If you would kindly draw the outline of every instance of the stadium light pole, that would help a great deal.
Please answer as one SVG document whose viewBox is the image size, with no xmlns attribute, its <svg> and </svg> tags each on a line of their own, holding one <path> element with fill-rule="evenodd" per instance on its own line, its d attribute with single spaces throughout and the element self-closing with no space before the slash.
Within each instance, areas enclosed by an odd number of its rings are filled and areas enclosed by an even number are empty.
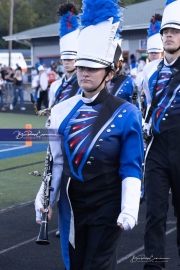
<svg viewBox="0 0 180 270">
<path fill-rule="evenodd" d="M 11 36 L 13 32 L 13 16 L 14 4 L 14 0 L 10 0 L 10 13 L 9 28 L 9 35 Z M 9 47 L 9 67 L 11 67 L 11 60 L 12 44 L 12 40 L 9 40 L 9 45 L 8 43 Z"/>
</svg>

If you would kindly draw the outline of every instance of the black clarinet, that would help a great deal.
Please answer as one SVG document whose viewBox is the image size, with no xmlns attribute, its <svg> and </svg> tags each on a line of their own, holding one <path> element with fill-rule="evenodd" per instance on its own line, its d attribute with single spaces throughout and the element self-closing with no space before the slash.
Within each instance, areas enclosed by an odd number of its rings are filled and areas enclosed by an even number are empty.
<svg viewBox="0 0 180 270">
<path fill-rule="evenodd" d="M 50 198 L 50 191 L 52 190 L 51 186 L 52 174 L 52 161 L 53 161 L 50 145 L 48 145 L 47 152 L 45 160 L 45 166 L 43 176 L 44 187 L 43 202 L 44 213 L 42 213 L 41 224 L 39 233 L 36 243 L 40 245 L 49 245 L 50 243 L 48 239 L 48 209 Z"/>
</svg>

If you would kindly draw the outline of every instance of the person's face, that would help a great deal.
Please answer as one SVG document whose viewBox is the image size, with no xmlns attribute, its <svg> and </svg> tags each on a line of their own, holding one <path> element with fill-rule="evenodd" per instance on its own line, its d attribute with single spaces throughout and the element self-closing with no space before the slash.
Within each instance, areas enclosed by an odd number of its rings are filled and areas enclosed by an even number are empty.
<svg viewBox="0 0 180 270">
<path fill-rule="evenodd" d="M 103 79 L 106 73 L 106 72 L 105 68 L 93 68 L 78 66 L 77 69 L 77 77 L 80 88 L 82 88 L 84 92 L 90 93 L 99 86 Z M 103 83 L 102 84 L 97 91 L 97 92 L 103 89 L 105 85 L 105 82 L 107 82 L 111 79 L 112 75 L 112 72 L 110 72 Z"/>
<path fill-rule="evenodd" d="M 149 52 L 148 54 L 148 58 L 150 62 L 158 59 L 162 58 L 163 53 L 157 52 Z"/>
<path fill-rule="evenodd" d="M 173 51 L 172 52 L 177 49 L 180 45 L 180 31 L 179 29 L 171 28 L 165 28 L 163 31 L 162 36 L 162 40 L 165 51 L 169 52 Z"/>
<path fill-rule="evenodd" d="M 70 72 L 75 69 L 74 63 L 75 65 L 75 60 L 73 59 L 63 59 L 62 62 L 63 67 L 65 71 L 66 72 Z"/>
</svg>

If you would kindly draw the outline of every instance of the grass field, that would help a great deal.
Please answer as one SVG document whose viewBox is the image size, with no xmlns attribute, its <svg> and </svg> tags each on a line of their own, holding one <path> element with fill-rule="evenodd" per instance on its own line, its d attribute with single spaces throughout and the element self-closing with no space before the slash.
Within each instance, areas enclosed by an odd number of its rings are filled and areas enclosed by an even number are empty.
<svg viewBox="0 0 180 270">
<path fill-rule="evenodd" d="M 28 173 L 37 170 L 43 173 L 44 168 L 45 152 L 42 152 L 31 154 L 31 147 L 29 147 L 29 154 L 11 158 L 4 159 L 0 160 L 0 209 L 3 209 L 7 207 L 18 205 L 18 204 L 34 200 L 35 197 L 43 178 L 30 175 Z M 0 128 L 24 128 L 26 124 L 31 124 L 33 128 L 44 128 L 47 116 L 39 117 L 35 115 L 7 114 L 0 114 Z M 12 150 L 17 152 L 18 150 Z"/>
<path fill-rule="evenodd" d="M 32 128 L 43 128 L 45 127 L 45 123 L 47 118 L 47 116 L 26 115 L 22 114 L 8 114 L 2 113 L 4 114 L 0 114 L 0 128 L 24 128 L 26 124 L 32 124 Z"/>
</svg>

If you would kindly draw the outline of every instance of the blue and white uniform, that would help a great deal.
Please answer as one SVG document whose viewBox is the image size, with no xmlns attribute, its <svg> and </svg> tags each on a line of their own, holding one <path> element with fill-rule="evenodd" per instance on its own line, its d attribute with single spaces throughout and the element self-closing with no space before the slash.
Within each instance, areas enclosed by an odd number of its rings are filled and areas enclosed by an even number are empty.
<svg viewBox="0 0 180 270">
<path fill-rule="evenodd" d="M 77 82 L 77 77 L 75 73 L 73 76 L 72 76 L 68 79 L 67 80 L 65 74 L 62 79 L 56 81 L 51 84 L 49 96 L 49 107 L 53 106 L 55 102 L 56 104 L 65 100 L 77 94 L 80 94 L 81 90 Z"/>
<path fill-rule="evenodd" d="M 153 257 L 157 258 L 155 261 L 145 263 L 144 269 L 155 266 L 161 269 L 165 269 L 165 262 L 158 258 L 165 258 L 165 239 L 167 215 L 169 200 L 169 190 L 171 187 L 175 215 L 177 218 L 177 243 L 180 256 L 180 188 L 179 182 L 180 174 L 179 160 L 180 158 L 180 146 L 179 142 L 180 134 L 180 81 L 179 77 L 180 73 L 180 57 L 171 63 L 169 65 L 164 57 L 161 68 L 158 72 L 157 67 L 163 59 L 156 60 L 144 66 L 144 89 L 146 96 L 148 105 L 147 114 L 151 104 L 152 98 L 156 100 L 153 111 L 149 124 L 145 124 L 148 131 L 150 127 L 152 128 L 153 136 L 148 146 L 146 155 L 145 170 L 145 184 L 146 204 L 147 208 L 145 234 L 144 240 L 145 248 L 145 256 L 150 257 L 153 253 Z"/>
<path fill-rule="evenodd" d="M 132 95 L 134 86 L 133 79 L 130 77 L 122 75 L 120 75 L 112 79 L 109 85 L 108 90 L 111 94 L 115 96 L 125 100 L 131 103 L 132 103 Z"/>
<path fill-rule="evenodd" d="M 88 224 L 112 224 L 119 231 L 116 222 L 121 220 L 123 214 L 128 224 L 126 229 L 131 229 L 137 222 L 140 195 L 141 175 L 141 168 L 143 156 L 143 145 L 141 133 L 141 112 L 134 106 L 127 102 L 111 95 L 104 89 L 91 99 L 78 95 L 54 106 L 51 112 L 51 123 L 49 133 L 57 134 L 57 139 L 49 141 L 53 157 L 53 177 L 51 185 L 55 191 L 51 191 L 50 202 L 50 206 L 55 203 L 60 189 L 59 212 L 59 227 L 61 238 L 61 244 L 63 259 L 67 270 L 70 270 L 69 247 L 69 241 L 75 249 L 76 245 L 74 228 L 78 222 L 82 222 L 85 218 Z M 76 215 L 80 208 L 81 218 Z"/>
</svg>

